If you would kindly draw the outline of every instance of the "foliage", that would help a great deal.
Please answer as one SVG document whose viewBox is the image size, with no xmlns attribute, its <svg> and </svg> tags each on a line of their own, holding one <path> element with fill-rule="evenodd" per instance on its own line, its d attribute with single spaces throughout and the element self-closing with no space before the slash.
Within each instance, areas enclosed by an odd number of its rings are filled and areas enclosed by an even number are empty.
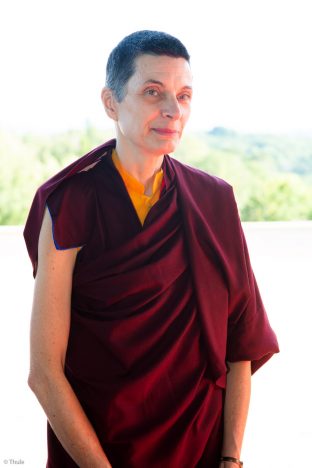
<svg viewBox="0 0 312 468">
<path fill-rule="evenodd" d="M 189 135 L 176 153 L 180 159 L 228 181 L 234 188 L 242 220 L 247 221 L 267 221 L 312 219 L 312 137 L 307 137 L 276 135 L 242 135 L 226 129 L 218 128 L 205 134 Z"/>
<path fill-rule="evenodd" d="M 241 214 L 243 220 L 291 220 L 312 219 L 312 138 L 271 135 L 244 135 L 222 128 L 217 128 L 210 132 L 186 135 L 175 155 L 180 160 L 224 179 L 233 185 Z M 0 131 L 0 162 L 1 166 L 0 179 L 0 224 L 24 224 L 36 187 L 78 157 L 112 136 L 96 129 L 88 125 L 83 131 L 70 131 L 60 134 L 43 136 L 33 135 L 19 135 Z"/>
</svg>

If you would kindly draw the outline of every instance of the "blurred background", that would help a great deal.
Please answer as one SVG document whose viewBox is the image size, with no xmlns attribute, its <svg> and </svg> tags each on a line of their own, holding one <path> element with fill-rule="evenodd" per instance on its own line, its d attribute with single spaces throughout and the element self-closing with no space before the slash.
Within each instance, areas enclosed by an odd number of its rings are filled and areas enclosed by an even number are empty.
<svg viewBox="0 0 312 468">
<path fill-rule="evenodd" d="M 45 465 L 45 417 L 26 385 L 28 366 L 28 337 L 33 283 L 30 265 L 23 243 L 22 230 L 36 187 L 73 160 L 114 135 L 113 125 L 105 115 L 99 95 L 105 81 L 105 66 L 109 51 L 126 35 L 138 29 L 155 29 L 165 31 L 180 38 L 190 52 L 195 91 L 192 117 L 175 157 L 229 181 L 234 187 L 254 267 L 271 322 L 278 335 L 282 353 L 271 360 L 253 379 L 254 389 L 243 454 L 247 468 L 294 468 L 308 462 L 304 454 L 312 435 L 309 421 L 311 417 L 310 337 L 312 304 L 310 292 L 312 251 L 312 69 L 311 60 L 312 30 L 310 24 L 312 8 L 309 0 L 246 0 L 166 1 L 148 2 L 141 0 L 126 2 L 55 0 L 2 0 L 0 7 L 0 263 L 1 298 L 0 353 L 2 375 L 2 398 L 0 402 L 0 463 L 22 460 L 28 468 L 39 468 Z"/>
</svg>

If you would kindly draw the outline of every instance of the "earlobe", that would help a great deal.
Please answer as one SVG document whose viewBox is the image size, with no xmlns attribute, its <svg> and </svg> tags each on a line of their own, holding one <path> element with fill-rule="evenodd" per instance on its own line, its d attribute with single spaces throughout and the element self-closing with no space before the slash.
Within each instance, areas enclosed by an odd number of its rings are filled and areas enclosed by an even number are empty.
<svg viewBox="0 0 312 468">
<path fill-rule="evenodd" d="M 101 95 L 101 99 L 105 110 L 107 115 L 112 119 L 116 121 L 117 119 L 117 111 L 115 98 L 114 98 L 112 90 L 110 88 L 104 87 L 102 90 Z"/>
</svg>

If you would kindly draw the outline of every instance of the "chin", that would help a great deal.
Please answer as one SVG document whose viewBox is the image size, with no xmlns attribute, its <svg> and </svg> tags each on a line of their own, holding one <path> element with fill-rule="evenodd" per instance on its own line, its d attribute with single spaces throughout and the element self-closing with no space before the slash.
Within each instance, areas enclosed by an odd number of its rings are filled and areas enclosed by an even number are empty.
<svg viewBox="0 0 312 468">
<path fill-rule="evenodd" d="M 170 140 L 168 141 L 164 141 L 159 145 L 159 149 L 161 152 L 161 154 L 165 154 L 174 152 L 179 143 L 179 141 Z"/>
<path fill-rule="evenodd" d="M 152 138 L 149 138 L 149 145 L 153 152 L 157 152 L 158 155 L 163 155 L 165 154 L 174 152 L 178 145 L 180 141 L 182 134 L 182 130 L 181 133 L 174 135 L 161 135 L 153 133 L 151 134 Z"/>
</svg>

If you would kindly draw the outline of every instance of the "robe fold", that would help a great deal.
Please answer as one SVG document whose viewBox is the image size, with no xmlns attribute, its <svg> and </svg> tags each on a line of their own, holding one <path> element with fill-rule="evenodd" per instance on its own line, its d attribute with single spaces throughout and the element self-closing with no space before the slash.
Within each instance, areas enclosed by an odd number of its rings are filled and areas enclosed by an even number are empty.
<svg viewBox="0 0 312 468">
<path fill-rule="evenodd" d="M 52 218 L 54 243 L 59 250 L 82 246 L 78 254 L 73 276 L 71 323 L 65 366 L 66 375 L 95 430 L 113 468 L 200 467 L 217 468 L 221 450 L 224 391 L 226 379 L 226 361 L 251 360 L 253 373 L 278 350 L 276 338 L 269 324 L 252 271 L 232 189 L 228 184 L 217 178 L 182 164 L 168 156 L 164 156 L 164 188 L 158 201 L 151 209 L 142 227 L 122 180 L 111 159 L 114 141 L 110 141 L 77 161 L 44 184 L 37 192 L 24 231 L 27 246 L 36 274 L 38 241 L 44 209 L 47 205 Z M 77 466 L 61 446 L 52 430 L 48 426 L 49 468 Z"/>
</svg>

